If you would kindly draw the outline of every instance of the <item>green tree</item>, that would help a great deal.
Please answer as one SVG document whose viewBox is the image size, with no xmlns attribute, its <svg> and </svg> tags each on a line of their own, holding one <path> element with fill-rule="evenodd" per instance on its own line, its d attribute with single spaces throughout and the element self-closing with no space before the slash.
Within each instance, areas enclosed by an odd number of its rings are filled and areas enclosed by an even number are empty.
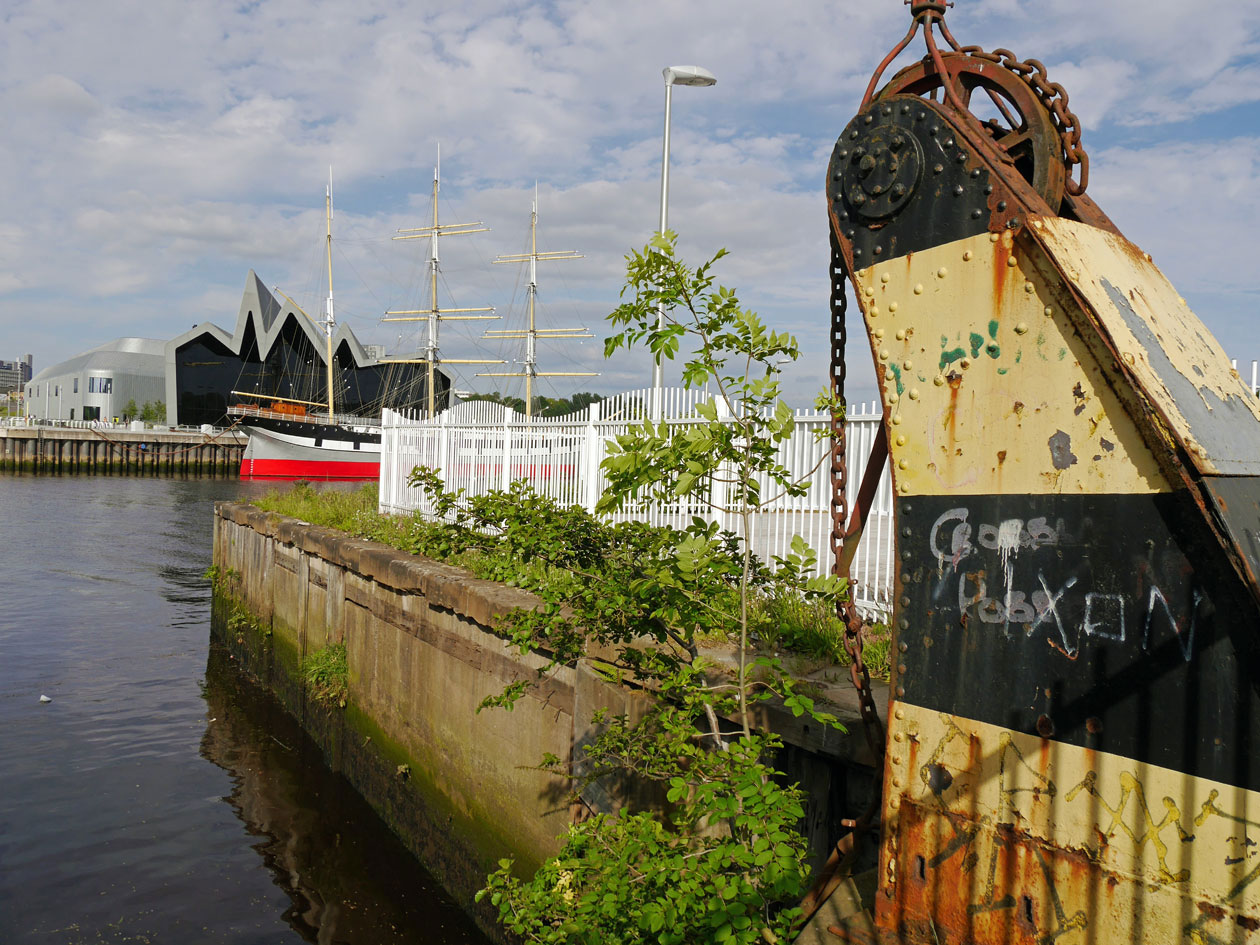
<svg viewBox="0 0 1260 945">
<path fill-rule="evenodd" d="M 140 410 L 139 418 L 147 423 L 164 423 L 166 420 L 166 408 L 162 399 L 155 402 L 150 402 L 146 401 Z"/>
<path fill-rule="evenodd" d="M 127 403 L 123 410 L 123 415 L 124 419 L 136 419 L 138 415 L 138 407 L 133 397 Z"/>
<path fill-rule="evenodd" d="M 796 828 L 802 815 L 801 794 L 770 765 L 780 739 L 753 729 L 751 708 L 775 696 L 797 715 L 808 714 L 826 724 L 839 724 L 801 693 L 778 661 L 750 654 L 750 599 L 755 593 L 794 594 L 835 602 L 843 591 L 842 581 L 813 576 L 814 553 L 797 538 L 790 553 L 769 568 L 754 557 L 747 542 L 756 510 L 779 494 L 798 494 L 806 488 L 776 459 L 776 447 L 792 433 L 793 414 L 779 399 L 780 362 L 795 360 L 800 349 L 793 337 L 768 330 L 755 313 L 741 307 L 734 291 L 714 284 L 712 267 L 725 251 L 693 270 L 676 257 L 673 234 L 666 233 L 628 257 L 625 302 L 608 317 L 616 332 L 606 341 L 606 354 L 640 344 L 659 357 L 674 358 L 685 339 L 695 347 L 682 366 L 684 384 L 715 387 L 719 397 L 700 405 L 695 423 L 682 426 L 643 420 L 618 439 L 604 464 L 609 486 L 599 509 L 615 510 L 630 498 L 669 501 L 689 496 L 736 521 L 737 535 L 698 519 L 682 531 L 575 523 L 547 527 L 544 514 L 531 523 L 519 522 L 521 508 L 535 501 L 520 487 L 513 496 L 469 498 L 445 494 L 437 509 L 444 517 L 497 539 L 519 527 L 522 550 L 575 575 L 564 599 L 543 587 L 544 611 L 515 616 L 512 639 L 525 650 L 547 645 L 557 663 L 593 651 L 611 679 L 634 678 L 655 692 L 655 707 L 638 723 L 622 716 L 597 720 L 605 727 L 588 747 L 580 775 L 552 757 L 543 766 L 573 777 L 577 788 L 610 773 L 627 774 L 663 790 L 664 809 L 631 809 L 599 814 L 571 828 L 561 852 L 527 881 L 513 875 L 511 861 L 503 861 L 484 889 L 506 927 L 526 941 L 542 943 L 773 943 L 789 937 L 800 914 L 794 905 L 806 889 L 805 841 Z M 733 681 L 698 656 L 697 639 L 716 633 L 732 638 L 738 657 Z M 619 547 L 628 552 L 621 572 L 602 569 Z M 584 559 L 573 552 L 575 535 L 595 538 Z M 510 706 L 521 685 L 488 702 Z M 440 491 L 436 475 L 418 472 L 436 496 Z"/>
</svg>

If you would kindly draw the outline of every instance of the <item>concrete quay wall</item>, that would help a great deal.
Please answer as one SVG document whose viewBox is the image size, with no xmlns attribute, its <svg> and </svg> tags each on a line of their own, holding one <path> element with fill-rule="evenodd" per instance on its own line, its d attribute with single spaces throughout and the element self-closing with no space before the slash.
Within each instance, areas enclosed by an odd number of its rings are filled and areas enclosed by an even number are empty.
<svg viewBox="0 0 1260 945">
<path fill-rule="evenodd" d="M 214 434 L 177 430 L 65 427 L 39 425 L 0 427 L 0 469 L 9 471 L 143 475 L 194 473 L 221 476 L 238 476 L 247 436 L 239 431 L 224 431 Z"/>
<path fill-rule="evenodd" d="M 534 678 L 544 659 L 534 654 L 523 656 L 492 631 L 499 617 L 517 608 L 541 607 L 541 601 L 526 592 L 473 577 L 460 569 L 243 504 L 224 502 L 216 504 L 213 551 L 217 577 L 215 633 L 247 671 L 272 690 L 320 744 L 332 768 L 341 771 L 430 869 L 465 903 L 500 856 L 516 856 L 523 875 L 558 849 L 562 833 L 584 809 L 609 810 L 618 799 L 597 785 L 571 806 L 566 783 L 536 769 L 545 754 L 572 760 L 593 733 L 591 719 L 599 708 L 634 714 L 646 698 L 641 692 L 607 683 L 582 662 L 556 671 L 509 710 L 476 711 L 480 701 L 519 679 Z M 841 831 L 839 820 L 860 809 L 871 782 L 860 726 L 850 717 L 849 735 L 836 735 L 779 712 L 765 718 L 788 742 L 779 765 L 808 792 L 806 830 L 817 860 L 823 860 Z M 344 707 L 324 705 L 310 696 L 301 676 L 302 659 L 335 642 L 346 645 L 349 693 Z"/>
</svg>

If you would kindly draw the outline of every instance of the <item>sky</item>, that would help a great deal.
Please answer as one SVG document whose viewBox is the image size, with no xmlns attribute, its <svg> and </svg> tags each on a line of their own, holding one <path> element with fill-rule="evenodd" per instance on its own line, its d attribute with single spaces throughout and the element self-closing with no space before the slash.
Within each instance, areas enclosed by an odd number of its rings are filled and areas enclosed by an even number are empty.
<svg viewBox="0 0 1260 945">
<path fill-rule="evenodd" d="M 698 64 L 718 76 L 715 87 L 674 89 L 668 217 L 685 260 L 699 262 L 726 247 L 716 275 L 773 328 L 796 333 L 805 353 L 784 377 L 788 402 L 806 406 L 826 380 L 829 320 L 824 175 L 835 139 L 855 112 L 873 69 L 910 26 L 902 0 L 705 0 L 614 3 L 394 0 L 211 2 L 200 0 L 0 0 L 0 359 L 33 353 L 36 371 L 122 335 L 169 339 L 207 320 L 232 330 L 249 269 L 315 314 L 324 298 L 324 187 L 332 166 L 335 208 L 333 270 L 338 315 L 365 341 L 404 355 L 419 343 L 410 325 L 380 321 L 386 309 L 425 307 L 426 243 L 392 240 L 398 229 L 430 223 L 432 179 L 440 145 L 442 222 L 483 222 L 490 232 L 442 240 L 441 307 L 494 306 L 502 322 L 446 323 L 441 340 L 444 357 L 520 359 L 520 352 L 477 340 L 482 329 L 521 327 L 525 294 L 520 267 L 490 264 L 495 255 L 527 250 L 530 202 L 539 187 L 539 249 L 579 251 L 583 259 L 539 264 L 540 326 L 590 328 L 595 339 L 541 345 L 539 371 L 600 371 L 599 377 L 542 379 L 538 392 L 560 397 L 581 389 L 610 393 L 647 386 L 652 368 L 642 353 L 603 361 L 604 317 L 618 304 L 628 251 L 644 245 L 658 225 L 665 65 Z M 957 40 L 1040 60 L 1069 93 L 1091 161 L 1089 193 L 1131 240 L 1148 252 L 1241 367 L 1260 355 L 1254 328 L 1260 305 L 1260 0 L 958 0 L 946 18 Z M 850 400 L 876 397 L 869 352 L 859 340 L 850 359 Z M 457 368 L 457 389 L 519 392 L 519 382 L 475 377 L 476 367 Z M 918 37 L 887 75 L 924 54 Z"/>
</svg>

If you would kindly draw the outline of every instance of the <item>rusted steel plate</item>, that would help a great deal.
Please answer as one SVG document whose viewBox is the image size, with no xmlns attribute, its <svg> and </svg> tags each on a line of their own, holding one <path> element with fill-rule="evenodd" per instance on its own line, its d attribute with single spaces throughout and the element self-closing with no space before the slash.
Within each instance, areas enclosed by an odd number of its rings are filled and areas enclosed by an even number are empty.
<svg viewBox="0 0 1260 945">
<path fill-rule="evenodd" d="M 1145 493 L 1167 491 L 1170 486 L 1111 388 L 1119 379 L 1109 365 L 1100 365 L 1075 331 L 1072 320 L 1057 299 L 1062 286 L 1046 282 L 1044 252 L 1033 240 L 1008 233 L 983 233 L 880 263 L 857 272 L 858 292 L 880 378 L 885 409 L 893 424 L 894 478 L 898 495 L 1021 493 Z"/>
<path fill-rule="evenodd" d="M 1260 795 L 1101 751 L 1071 746 L 903 703 L 896 703 L 890 728 L 889 777 L 878 921 L 888 940 L 910 942 L 1085 943 L 1260 942 Z"/>
<path fill-rule="evenodd" d="M 1098 331 L 1103 332 L 1126 367 L 1133 383 L 1158 409 L 1196 468 L 1206 475 L 1260 475 L 1260 402 L 1232 368 L 1223 349 L 1151 260 L 1123 237 L 1069 220 L 1045 217 L 1034 221 L 1031 231 L 1089 308 Z"/>
</svg>

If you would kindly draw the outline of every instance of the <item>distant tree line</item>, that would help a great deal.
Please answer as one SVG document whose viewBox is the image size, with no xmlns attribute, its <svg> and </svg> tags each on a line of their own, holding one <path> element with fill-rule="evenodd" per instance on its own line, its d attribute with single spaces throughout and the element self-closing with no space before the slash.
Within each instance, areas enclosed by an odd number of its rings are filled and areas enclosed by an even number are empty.
<svg viewBox="0 0 1260 945">
<path fill-rule="evenodd" d="M 603 395 L 589 392 L 579 392 L 568 398 L 553 398 L 539 395 L 533 396 L 533 416 L 557 417 L 583 410 L 591 404 L 605 399 Z M 466 401 L 488 401 L 502 404 L 519 413 L 526 413 L 526 405 L 523 398 L 496 392 L 481 394 L 473 394 L 465 398 Z"/>
</svg>

